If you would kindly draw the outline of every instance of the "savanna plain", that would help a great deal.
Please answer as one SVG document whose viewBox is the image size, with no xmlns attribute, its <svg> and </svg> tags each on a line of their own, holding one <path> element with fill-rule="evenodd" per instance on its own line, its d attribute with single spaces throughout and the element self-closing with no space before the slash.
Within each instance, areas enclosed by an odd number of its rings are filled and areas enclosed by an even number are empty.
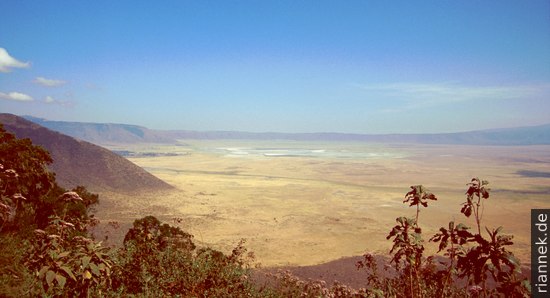
<svg viewBox="0 0 550 298">
<path fill-rule="evenodd" d="M 514 234 L 514 244 L 511 249 L 525 265 L 530 261 L 530 209 L 547 208 L 550 200 L 550 146 L 476 146 L 321 142 L 218 140 L 182 140 L 176 145 L 151 144 L 109 145 L 109 149 L 125 153 L 128 159 L 174 187 L 172 191 L 133 194 L 103 193 L 96 214 L 103 223 L 99 231 L 113 242 L 121 241 L 125 231 L 117 231 L 110 222 L 120 226 L 119 230 L 129 227 L 135 219 L 148 215 L 153 215 L 194 235 L 195 243 L 228 252 L 242 239 L 246 239 L 246 247 L 255 254 L 257 262 L 263 266 L 314 265 L 349 256 L 361 255 L 366 252 L 386 255 L 392 246 L 386 237 L 399 216 L 414 217 L 416 210 L 402 202 L 411 185 L 422 184 L 439 198 L 420 211 L 420 220 L 426 240 L 453 219 L 475 228 L 475 219 L 465 217 L 460 212 L 470 178 L 477 177 L 490 181 L 491 197 L 483 203 L 483 224 L 490 228 L 504 226 L 504 234 Z M 425 244 L 429 253 L 435 253 L 437 244 Z"/>
</svg>

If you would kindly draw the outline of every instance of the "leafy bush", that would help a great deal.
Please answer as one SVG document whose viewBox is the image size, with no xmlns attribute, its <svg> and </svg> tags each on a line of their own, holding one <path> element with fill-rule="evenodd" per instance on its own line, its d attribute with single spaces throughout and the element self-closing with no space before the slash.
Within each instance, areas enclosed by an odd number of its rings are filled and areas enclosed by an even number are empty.
<svg viewBox="0 0 550 298">
<path fill-rule="evenodd" d="M 149 216 L 134 221 L 134 227 L 127 232 L 124 242 L 124 247 L 119 250 L 117 264 L 115 268 L 114 290 L 121 294 L 127 294 L 151 296 L 171 296 L 182 295 L 188 297 L 202 296 L 207 297 L 227 297 L 246 296 L 254 291 L 252 285 L 248 280 L 249 266 L 252 256 L 248 254 L 241 240 L 229 256 L 210 248 L 202 248 L 197 250 L 192 240 L 192 236 L 178 228 L 163 224 L 155 217 Z"/>
<path fill-rule="evenodd" d="M 0 269 L 0 277 L 5 281 L 0 288 L 0 296 L 66 296 L 67 292 L 82 295 L 89 294 L 91 289 L 106 287 L 109 282 L 109 268 L 112 264 L 104 248 L 87 237 L 87 228 L 97 222 L 89 213 L 92 206 L 98 203 L 98 196 L 87 191 L 82 185 L 69 192 L 57 185 L 54 174 L 48 171 L 47 166 L 53 162 L 48 152 L 41 147 L 33 145 L 29 139 L 17 139 L 13 134 L 6 132 L 0 124 L 0 236 L 5 245 L 0 245 L 0 258 L 5 259 L 10 258 L 12 262 L 2 262 Z"/>
<path fill-rule="evenodd" d="M 51 296 L 65 296 L 67 292 L 77 296 L 86 297 L 99 295 L 110 287 L 111 279 L 111 270 L 113 263 L 108 249 L 88 238 L 80 236 L 74 236 L 72 224 L 54 217 L 46 230 L 36 230 L 32 248 L 28 252 L 27 268 L 36 275 L 40 285 L 39 293 Z"/>
<path fill-rule="evenodd" d="M 0 226 L 4 229 L 20 230 L 24 227 L 39 224 L 44 224 L 43 219 L 36 215 L 36 210 L 42 209 L 48 193 L 54 188 L 55 181 L 54 174 L 48 171 L 47 166 L 52 163 L 51 157 L 47 151 L 39 146 L 33 145 L 30 139 L 17 139 L 13 134 L 6 132 L 2 126 L 0 126 L 0 200 L 2 211 L 1 221 Z"/>
</svg>

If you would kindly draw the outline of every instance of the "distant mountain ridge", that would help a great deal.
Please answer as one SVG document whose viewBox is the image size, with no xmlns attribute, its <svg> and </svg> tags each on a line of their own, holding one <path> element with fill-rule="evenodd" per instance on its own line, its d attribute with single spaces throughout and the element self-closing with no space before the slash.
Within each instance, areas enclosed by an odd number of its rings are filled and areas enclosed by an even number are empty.
<svg viewBox="0 0 550 298">
<path fill-rule="evenodd" d="M 124 124 L 98 123 L 71 122 L 59 121 L 53 121 L 30 116 L 23 116 L 23 118 L 48 128 L 52 130 L 57 131 L 75 138 L 97 144 L 126 143 L 172 143 L 174 140 L 157 132 L 141 126 Z"/>
<path fill-rule="evenodd" d="M 159 179 L 126 159 L 106 149 L 85 141 L 82 141 L 44 127 L 17 116 L 9 114 L 0 114 L 0 122 L 6 130 L 13 133 L 19 138 L 30 138 L 34 144 L 40 145 L 49 151 L 54 161 L 50 169 L 56 173 L 56 179 L 60 185 L 66 188 L 71 188 L 79 185 L 83 185 L 95 192 L 107 190 L 130 193 L 138 191 L 170 189 L 173 187 Z"/>
<path fill-rule="evenodd" d="M 452 133 L 420 134 L 363 134 L 341 133 L 287 133 L 223 131 L 159 130 L 154 130 L 134 125 L 53 121 L 27 116 L 23 116 L 29 120 L 49 128 L 83 140 L 98 144 L 129 143 L 176 143 L 178 139 L 217 140 L 221 139 L 240 140 L 284 140 L 307 141 L 347 141 L 389 143 L 434 144 L 464 145 L 550 145 L 550 124 L 535 126 L 482 130 Z"/>
<path fill-rule="evenodd" d="M 349 141 L 383 143 L 403 143 L 426 144 L 469 145 L 546 145 L 550 144 L 550 124 L 537 126 L 487 130 L 453 133 L 423 134 L 383 134 L 379 135 L 369 134 L 333 133 L 260 133 L 221 131 L 213 132 L 177 131 L 168 131 L 165 134 L 175 139 L 233 139 L 262 140 L 284 140 L 307 141 Z"/>
</svg>

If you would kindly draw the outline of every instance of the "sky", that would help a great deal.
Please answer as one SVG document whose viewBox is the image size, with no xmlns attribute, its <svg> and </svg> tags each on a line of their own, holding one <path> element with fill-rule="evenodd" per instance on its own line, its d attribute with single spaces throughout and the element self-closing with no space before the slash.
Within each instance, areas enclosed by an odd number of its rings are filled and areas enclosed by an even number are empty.
<svg viewBox="0 0 550 298">
<path fill-rule="evenodd" d="M 323 1 L 47 1 L 1 0 L 0 10 L 0 112 L 28 115 L 54 120 L 135 124 L 155 129 L 210 130 L 265 132 L 334 132 L 376 134 L 391 133 L 435 133 L 534 125 L 550 123 L 550 1 Z"/>
</svg>

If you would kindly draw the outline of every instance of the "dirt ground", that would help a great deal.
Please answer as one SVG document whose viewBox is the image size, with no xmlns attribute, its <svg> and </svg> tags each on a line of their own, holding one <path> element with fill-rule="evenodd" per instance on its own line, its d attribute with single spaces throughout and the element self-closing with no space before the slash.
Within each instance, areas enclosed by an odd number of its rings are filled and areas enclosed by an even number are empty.
<svg viewBox="0 0 550 298">
<path fill-rule="evenodd" d="M 109 193 L 101 194 L 97 215 L 104 223 L 103 228 L 111 237 L 111 241 L 119 241 L 133 220 L 146 215 L 153 215 L 170 224 L 179 226 L 195 236 L 195 243 L 229 252 L 242 237 L 247 240 L 246 247 L 255 253 L 257 262 L 265 266 L 314 265 L 349 256 L 360 255 L 367 251 L 386 255 L 392 245 L 386 238 L 398 216 L 414 216 L 415 210 L 402 203 L 404 194 L 409 191 L 409 185 L 423 184 L 439 197 L 420 213 L 419 221 L 427 240 L 442 226 L 447 226 L 449 221 L 463 222 L 473 227 L 476 221 L 464 217 L 460 212 L 461 204 L 465 199 L 466 184 L 473 176 L 489 180 L 492 191 L 490 198 L 484 202 L 483 225 L 492 228 L 504 225 L 504 232 L 515 235 L 513 250 L 523 263 L 530 262 L 530 210 L 534 208 L 550 208 L 550 146 L 500 147 L 425 145 L 393 145 L 354 143 L 312 143 L 264 141 L 187 141 L 179 146 L 151 145 L 113 146 L 117 150 L 128 150 L 139 154 L 129 159 L 161 179 L 175 186 L 178 190 L 171 192 L 128 195 Z M 104 225 L 109 222 L 117 222 L 122 228 L 117 232 Z M 426 243 L 428 253 L 435 252 L 436 244 Z"/>
</svg>

